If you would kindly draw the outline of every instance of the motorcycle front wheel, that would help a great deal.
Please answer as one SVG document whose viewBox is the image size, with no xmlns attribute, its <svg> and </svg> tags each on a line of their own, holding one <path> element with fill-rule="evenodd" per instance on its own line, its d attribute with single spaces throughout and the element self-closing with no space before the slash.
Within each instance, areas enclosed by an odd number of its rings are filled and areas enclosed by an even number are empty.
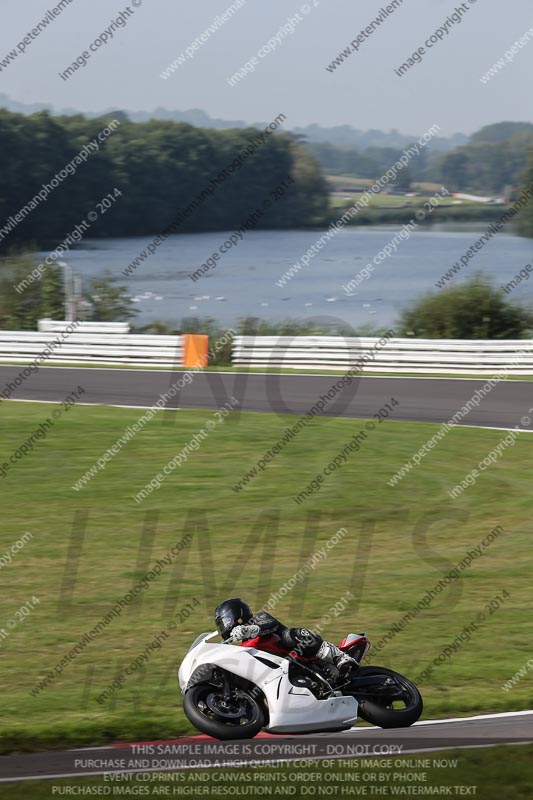
<svg viewBox="0 0 533 800">
<path fill-rule="evenodd" d="M 209 684 L 198 684 L 190 689 L 185 693 L 183 705 L 184 712 L 190 722 L 199 730 L 215 738 L 223 740 L 252 738 L 258 734 L 263 727 L 265 722 L 263 712 L 256 700 L 251 694 L 242 689 L 234 689 L 230 698 L 225 694 L 222 688 Z"/>
<path fill-rule="evenodd" d="M 355 686 L 348 691 L 358 700 L 359 707 L 358 712 L 360 717 L 366 721 L 381 728 L 394 728 L 409 727 L 420 718 L 423 708 L 423 701 L 419 691 L 415 685 L 401 674 L 382 667 L 367 666 L 359 668 L 354 679 Z M 377 681 L 375 687 L 367 684 L 358 692 L 356 686 L 358 678 L 367 678 L 373 676 L 382 680 Z"/>
</svg>

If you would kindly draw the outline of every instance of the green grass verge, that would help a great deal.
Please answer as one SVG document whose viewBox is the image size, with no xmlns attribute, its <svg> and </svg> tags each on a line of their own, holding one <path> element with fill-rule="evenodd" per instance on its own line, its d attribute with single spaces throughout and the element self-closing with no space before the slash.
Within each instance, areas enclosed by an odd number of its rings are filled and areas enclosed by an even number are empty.
<svg viewBox="0 0 533 800">
<path fill-rule="evenodd" d="M 372 757 L 376 767 L 365 766 L 365 759 L 350 759 L 351 763 L 317 762 L 305 767 L 292 765 L 268 768 L 238 769 L 190 770 L 177 773 L 136 774 L 127 779 L 96 778 L 40 781 L 3 785 L 3 797 L 7 800 L 49 800 L 53 788 L 55 795 L 78 794 L 81 787 L 95 795 L 99 791 L 111 795 L 120 793 L 128 796 L 192 796 L 273 797 L 287 796 L 298 799 L 320 796 L 354 797 L 359 796 L 414 796 L 417 788 L 416 796 L 474 796 L 483 800 L 530 800 L 533 793 L 533 746 L 525 745 L 469 750 L 452 750 L 414 754 L 392 759 L 392 765 L 388 765 L 386 757 Z M 408 763 L 429 761 L 429 766 L 413 768 Z M 431 794 L 422 790 L 439 787 L 440 792 Z M 404 790 L 401 794 L 391 791 L 398 787 Z M 445 787 L 452 787 L 449 795 Z M 464 787 L 458 792 L 454 787 Z"/>
<path fill-rule="evenodd" d="M 140 415 L 136 410 L 77 406 L 64 415 L 2 479 L 1 555 L 27 530 L 34 536 L 2 571 L 0 626 L 9 634 L 1 641 L 4 695 L 0 721 L 0 742 L 4 750 L 97 743 L 116 738 L 168 737 L 192 731 L 181 710 L 175 670 L 196 633 L 212 629 L 212 609 L 222 597 L 240 595 L 259 608 L 343 525 L 349 533 L 310 574 L 307 583 L 299 584 L 276 606 L 275 615 L 293 624 L 314 626 L 348 590 L 356 599 L 323 629 L 334 642 L 350 630 L 366 629 L 374 642 L 498 524 L 506 531 L 466 572 L 371 660 L 415 677 L 497 593 L 507 590 L 512 596 L 452 658 L 441 665 L 422 687 L 427 716 L 532 708 L 533 691 L 527 679 L 507 693 L 500 688 L 530 657 L 531 621 L 531 441 L 526 433 L 455 502 L 447 494 L 502 438 L 501 432 L 455 428 L 402 483 L 391 489 L 386 480 L 436 431 L 435 425 L 389 421 L 378 425 L 315 494 L 299 506 L 292 500 L 364 425 L 360 420 L 315 418 L 238 494 L 231 487 L 278 440 L 294 416 L 235 414 L 213 428 L 207 439 L 139 506 L 131 498 L 214 417 L 211 411 L 161 412 L 79 493 L 70 488 Z M 192 542 L 146 591 L 104 629 L 49 687 L 33 698 L 30 691 L 112 607 L 186 533 L 193 533 Z M 53 406 L 34 403 L 2 403 L 0 465 L 53 413 Z M 95 697 L 174 619 L 178 628 L 109 702 L 100 706 Z M 12 630 L 6 624 L 35 594 L 41 603 Z M 173 616 L 193 603 L 191 616 Z"/>
<path fill-rule="evenodd" d="M 443 222 L 474 222 L 488 225 L 492 221 L 500 218 L 509 206 L 489 206 L 485 204 L 471 204 L 455 206 L 442 204 L 430 211 L 425 209 L 425 218 L 418 220 L 419 225 L 430 225 Z M 390 208 L 379 205 L 370 205 L 359 212 L 347 224 L 351 226 L 368 225 L 401 224 L 410 222 L 415 216 L 415 212 L 421 205 L 401 206 Z M 338 220 L 342 215 L 343 207 L 345 211 L 355 204 L 358 196 L 354 194 L 354 200 L 345 200 L 345 206 L 335 206 L 330 211 L 330 223 Z"/>
<path fill-rule="evenodd" d="M 428 203 L 431 207 L 430 198 L 434 195 L 410 197 L 402 195 L 390 195 L 382 193 L 370 195 L 368 207 L 380 209 L 387 208 L 401 208 L 408 207 L 412 209 L 424 208 L 428 209 Z M 488 207 L 493 208 L 485 203 L 467 200 L 463 200 L 455 205 L 453 196 L 448 196 L 440 197 L 434 197 L 434 202 L 439 206 L 456 208 L 460 209 L 465 206 L 469 208 L 476 207 L 480 212 Z M 335 206 L 343 206 L 350 205 L 348 197 L 339 197 L 337 193 L 330 194 L 330 202 Z M 353 192 L 353 201 L 354 203 L 362 196 L 357 192 Z M 350 189 L 342 189 L 341 192 L 348 193 Z M 502 213 L 504 207 L 500 205 L 499 207 Z"/>
</svg>

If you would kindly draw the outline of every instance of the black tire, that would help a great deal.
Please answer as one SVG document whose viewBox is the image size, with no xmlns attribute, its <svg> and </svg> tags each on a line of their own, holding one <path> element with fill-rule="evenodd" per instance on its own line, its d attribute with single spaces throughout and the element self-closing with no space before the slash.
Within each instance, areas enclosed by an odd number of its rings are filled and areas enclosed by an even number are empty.
<svg viewBox="0 0 533 800">
<path fill-rule="evenodd" d="M 362 677 L 376 675 L 383 675 L 391 678 L 403 696 L 401 702 L 405 703 L 405 708 L 395 708 L 384 692 L 380 692 L 370 698 L 363 696 L 363 691 L 359 697 L 356 691 L 352 692 L 359 704 L 359 716 L 366 721 L 381 728 L 396 728 L 409 727 L 420 718 L 423 710 L 423 700 L 416 686 L 401 674 L 382 667 L 366 666 L 359 669 L 356 675 Z"/>
<path fill-rule="evenodd" d="M 248 692 L 242 689 L 235 690 L 243 713 L 239 716 L 239 708 L 235 707 L 229 712 L 225 714 L 223 709 L 218 707 L 218 698 L 222 698 L 222 692 L 220 688 L 209 684 L 197 684 L 185 693 L 183 705 L 184 712 L 190 722 L 199 730 L 215 738 L 224 740 L 253 738 L 260 732 L 265 723 L 264 714 L 256 699 Z"/>
</svg>

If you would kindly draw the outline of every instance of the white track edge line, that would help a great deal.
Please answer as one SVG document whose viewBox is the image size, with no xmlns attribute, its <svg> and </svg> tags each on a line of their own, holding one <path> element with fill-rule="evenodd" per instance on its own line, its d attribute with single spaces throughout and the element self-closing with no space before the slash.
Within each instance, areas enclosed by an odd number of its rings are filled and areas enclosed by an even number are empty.
<svg viewBox="0 0 533 800">
<path fill-rule="evenodd" d="M 503 712 L 466 717 L 456 718 L 450 718 L 417 722 L 411 727 L 425 725 L 475 721 L 508 717 L 521 716 L 525 716 L 533 713 L 533 709 L 519 711 Z M 83 752 L 97 750 L 117 750 L 115 743 L 102 746 L 83 748 L 74 748 L 63 752 Z M 351 732 L 360 732 L 367 733 L 370 731 L 383 730 L 378 728 L 355 727 L 344 732 L 344 736 Z M 149 744 L 151 740 L 142 740 L 143 743 Z M 130 744 L 139 744 L 139 740 Z M 126 745 L 129 743 L 120 743 L 121 745 Z M 173 740 L 164 740 L 167 741 L 175 741 Z M 189 737 L 182 737 L 188 739 Z"/>
<path fill-rule="evenodd" d="M 39 370 L 55 369 L 124 372 L 170 374 L 186 373 L 191 370 L 181 366 L 178 368 L 154 369 L 105 367 L 71 366 L 62 365 L 54 366 L 39 366 Z M 341 372 L 337 373 L 284 373 L 272 372 L 268 373 L 260 372 L 240 371 L 198 370 L 195 374 L 207 375 L 211 374 L 261 376 L 294 377 L 315 377 L 342 378 L 346 373 Z M 451 376 L 441 375 L 434 376 L 428 375 L 382 375 L 363 374 L 351 377 L 356 378 L 389 379 L 424 380 L 484 381 L 495 376 L 489 373 L 485 376 L 473 377 Z M 531 383 L 531 381 L 520 379 L 513 379 L 512 383 Z M 9 366 L 13 367 L 20 366 L 24 367 L 24 364 L 5 364 L 0 362 L 0 366 Z"/>
<path fill-rule="evenodd" d="M 148 406 L 119 404 L 98 402 L 90 403 L 78 401 L 76 405 L 91 407 L 99 406 L 109 408 L 117 408 L 147 410 L 152 409 L 154 405 Z M 458 428 L 470 428 L 484 430 L 511 431 L 516 429 L 509 427 L 505 427 L 482 425 L 472 425 L 463 424 L 455 426 Z M 212 410 L 212 407 L 192 406 L 188 407 L 174 407 L 158 409 L 164 411 L 205 411 Z M 16 398 L 3 401 L 5 402 L 18 402 L 37 403 L 58 404 L 62 401 Z M 445 423 L 431 420 L 391 420 L 392 422 L 441 425 Z M 241 413 L 259 414 L 272 413 L 279 413 L 272 411 L 264 411 L 248 410 L 244 409 Z M 366 419 L 366 417 L 346 417 L 342 416 L 335 419 Z M 533 430 L 519 429 L 518 433 L 533 433 Z"/>
</svg>

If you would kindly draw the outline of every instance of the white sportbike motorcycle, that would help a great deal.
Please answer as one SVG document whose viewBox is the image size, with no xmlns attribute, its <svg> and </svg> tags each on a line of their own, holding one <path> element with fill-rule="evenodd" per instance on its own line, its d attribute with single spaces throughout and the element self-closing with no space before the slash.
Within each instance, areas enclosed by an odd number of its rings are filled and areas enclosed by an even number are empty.
<svg viewBox="0 0 533 800">
<path fill-rule="evenodd" d="M 257 637 L 234 647 L 231 639 L 223 643 L 210 641 L 219 635 L 217 631 L 201 634 L 192 644 L 179 669 L 178 678 L 184 697 L 184 712 L 191 723 L 200 731 L 218 739 L 234 739 L 253 738 L 263 729 L 270 733 L 289 734 L 336 732 L 351 728 L 359 718 L 383 728 L 409 727 L 420 718 L 423 706 L 421 695 L 415 685 L 398 673 L 382 667 L 366 666 L 353 669 L 350 675 L 343 677 L 333 665 L 316 658 L 306 658 L 291 654 L 279 647 L 277 636 Z M 359 662 L 371 646 L 365 634 L 348 634 L 339 647 Z"/>
</svg>

